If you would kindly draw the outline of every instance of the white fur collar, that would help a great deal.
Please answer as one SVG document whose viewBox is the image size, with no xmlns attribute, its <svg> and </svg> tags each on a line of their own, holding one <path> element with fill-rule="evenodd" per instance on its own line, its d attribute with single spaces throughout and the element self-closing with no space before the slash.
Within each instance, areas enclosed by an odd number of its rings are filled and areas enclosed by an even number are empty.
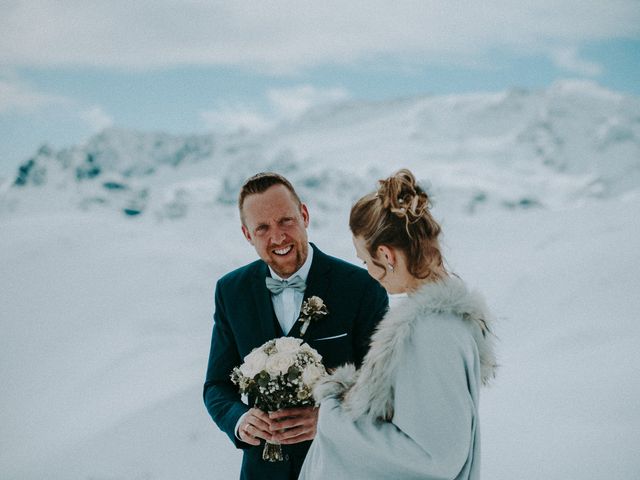
<svg viewBox="0 0 640 480">
<path fill-rule="evenodd" d="M 363 415 L 390 420 L 393 416 L 393 379 L 400 360 L 400 353 L 411 334 L 415 322 L 433 313 L 452 313 L 467 321 L 476 322 L 480 329 L 472 329 L 478 347 L 481 367 L 481 380 L 484 385 L 495 375 L 496 361 L 493 349 L 493 339 L 490 330 L 490 315 L 483 299 L 479 294 L 469 291 L 458 277 L 450 277 L 441 281 L 424 285 L 388 312 L 380 323 L 372 338 L 370 349 L 359 372 L 351 365 L 339 368 L 329 377 L 316 386 L 315 394 L 318 401 L 328 396 L 344 396 L 344 406 L 355 419 Z"/>
</svg>

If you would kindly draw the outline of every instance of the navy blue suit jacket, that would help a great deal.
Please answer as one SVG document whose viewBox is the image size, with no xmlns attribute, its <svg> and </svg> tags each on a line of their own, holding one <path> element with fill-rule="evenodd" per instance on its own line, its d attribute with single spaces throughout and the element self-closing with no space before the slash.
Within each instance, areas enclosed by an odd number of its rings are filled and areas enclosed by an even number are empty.
<svg viewBox="0 0 640 480">
<path fill-rule="evenodd" d="M 211 416 L 220 429 L 225 432 L 238 448 L 244 449 L 241 479 L 296 479 L 310 443 L 306 442 L 282 447 L 286 461 L 270 463 L 262 460 L 262 446 L 254 447 L 235 438 L 235 427 L 239 419 L 249 408 L 241 399 L 237 387 L 229 381 L 232 368 L 240 365 L 246 355 L 269 340 L 282 335 L 273 310 L 270 294 L 265 285 L 265 277 L 270 275 L 266 263 L 259 260 L 231 272 L 220 279 L 216 285 L 214 321 L 209 360 L 203 394 L 205 404 Z M 382 287 L 363 269 L 323 253 L 313 243 L 314 253 L 304 296 L 305 300 L 314 295 L 323 299 L 329 311 L 328 315 L 320 320 L 311 322 L 303 339 L 321 354 L 326 368 L 333 368 L 348 362 L 360 365 L 368 349 L 371 335 L 388 307 L 388 296 Z M 299 337 L 300 322 L 296 322 L 288 335 Z"/>
</svg>

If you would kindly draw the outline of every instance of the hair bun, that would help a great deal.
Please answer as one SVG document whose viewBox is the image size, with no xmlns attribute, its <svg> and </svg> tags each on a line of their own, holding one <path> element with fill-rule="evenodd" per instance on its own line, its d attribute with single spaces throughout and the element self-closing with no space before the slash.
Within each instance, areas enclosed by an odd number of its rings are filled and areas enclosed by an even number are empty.
<svg viewBox="0 0 640 480">
<path fill-rule="evenodd" d="M 410 223 L 416 222 L 423 216 L 430 206 L 429 198 L 422 188 L 417 184 L 414 176 L 408 169 L 401 169 L 392 176 L 379 181 L 379 186 L 377 194 L 381 200 L 383 208 L 387 209 L 398 217 L 406 219 Z"/>
</svg>

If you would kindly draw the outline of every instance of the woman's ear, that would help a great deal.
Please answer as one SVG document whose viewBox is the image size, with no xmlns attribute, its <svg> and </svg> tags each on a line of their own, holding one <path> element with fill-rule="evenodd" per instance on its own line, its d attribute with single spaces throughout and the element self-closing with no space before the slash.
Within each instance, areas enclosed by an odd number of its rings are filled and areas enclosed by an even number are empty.
<svg viewBox="0 0 640 480">
<path fill-rule="evenodd" d="M 380 245 L 377 249 L 378 259 L 383 261 L 389 265 L 395 266 L 396 262 L 396 254 L 394 249 L 389 247 L 385 245 Z"/>
</svg>

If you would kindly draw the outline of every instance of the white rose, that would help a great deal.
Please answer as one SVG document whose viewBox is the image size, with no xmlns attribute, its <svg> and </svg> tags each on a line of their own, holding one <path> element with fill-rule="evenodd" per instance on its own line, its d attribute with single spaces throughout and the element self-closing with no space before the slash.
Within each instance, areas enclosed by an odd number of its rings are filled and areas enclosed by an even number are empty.
<svg viewBox="0 0 640 480">
<path fill-rule="evenodd" d="M 313 364 L 310 364 L 305 367 L 302 373 L 302 379 L 305 385 L 311 387 L 320 377 L 324 375 L 325 371 L 324 368 L 318 366 Z"/>
<path fill-rule="evenodd" d="M 302 340 L 298 338 L 290 337 L 281 337 L 276 339 L 275 344 L 276 348 L 279 353 L 285 353 L 296 352 L 299 350 Z"/>
<path fill-rule="evenodd" d="M 322 308 L 324 304 L 323 300 L 319 297 L 315 296 L 311 296 L 308 301 L 311 308 L 315 310 Z"/>
<path fill-rule="evenodd" d="M 272 378 L 282 374 L 286 374 L 288 370 L 294 363 L 295 359 L 295 355 L 290 353 L 286 353 L 278 352 L 268 357 L 266 363 L 266 370 Z"/>
<path fill-rule="evenodd" d="M 247 377 L 252 378 L 260 372 L 266 368 L 266 364 L 268 357 L 261 348 L 257 348 L 245 357 L 244 362 L 240 368 L 241 373 Z"/>
</svg>

